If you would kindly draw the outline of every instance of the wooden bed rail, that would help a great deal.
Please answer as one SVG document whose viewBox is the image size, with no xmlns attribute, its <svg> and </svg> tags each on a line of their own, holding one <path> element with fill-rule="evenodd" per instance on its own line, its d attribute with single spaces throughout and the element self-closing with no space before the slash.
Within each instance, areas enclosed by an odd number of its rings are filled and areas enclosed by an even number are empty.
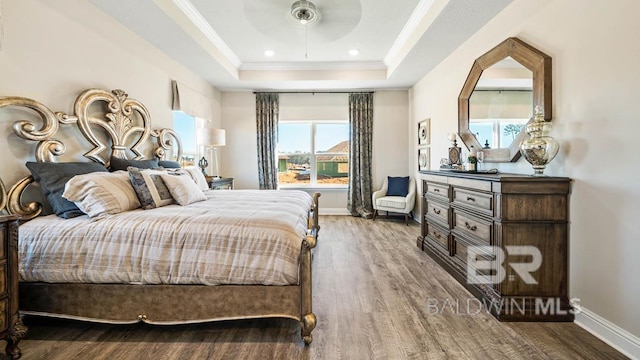
<svg viewBox="0 0 640 360">
<path fill-rule="evenodd" d="M 316 327 L 317 319 L 315 315 L 312 311 L 312 261 L 311 250 L 316 247 L 317 241 L 317 236 L 320 228 L 319 221 L 319 198 L 321 194 L 316 192 L 313 197 L 313 203 L 309 219 L 310 225 L 307 234 L 307 238 L 303 242 L 303 248 L 301 253 L 300 266 L 300 284 L 301 306 L 301 336 L 305 344 L 309 345 L 312 341 L 311 331 Z"/>
</svg>

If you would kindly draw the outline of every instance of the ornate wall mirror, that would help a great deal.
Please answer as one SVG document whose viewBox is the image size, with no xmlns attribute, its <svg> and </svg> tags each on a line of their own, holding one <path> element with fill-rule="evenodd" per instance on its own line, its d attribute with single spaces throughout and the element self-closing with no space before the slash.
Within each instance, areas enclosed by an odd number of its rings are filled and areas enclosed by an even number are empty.
<svg viewBox="0 0 640 360">
<path fill-rule="evenodd" d="M 551 64 L 550 57 L 520 40 L 512 37 L 501 43 L 477 59 L 473 65 L 458 98 L 459 134 L 467 148 L 473 147 L 478 150 L 483 149 L 485 162 L 506 162 L 515 161 L 520 157 L 519 148 L 520 144 L 527 135 L 523 130 L 525 125 L 532 118 L 533 110 L 537 105 L 543 109 L 547 121 L 551 120 L 552 93 Z"/>
</svg>

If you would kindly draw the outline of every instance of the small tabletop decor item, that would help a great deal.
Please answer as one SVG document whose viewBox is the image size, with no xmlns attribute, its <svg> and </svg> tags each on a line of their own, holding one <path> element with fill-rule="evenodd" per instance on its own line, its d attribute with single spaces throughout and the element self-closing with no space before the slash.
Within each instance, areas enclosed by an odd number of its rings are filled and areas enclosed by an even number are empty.
<svg viewBox="0 0 640 360">
<path fill-rule="evenodd" d="M 452 147 L 450 147 L 448 151 L 449 159 L 449 164 L 455 167 L 456 166 L 460 166 L 462 165 L 462 161 L 461 156 L 462 155 L 461 148 L 457 146 L 457 140 L 456 136 L 458 136 L 454 133 L 450 133 L 448 134 L 448 138 L 452 143 Z"/>
<path fill-rule="evenodd" d="M 543 172 L 547 164 L 551 162 L 557 154 L 559 149 L 559 145 L 558 141 L 547 135 L 552 126 L 550 122 L 545 121 L 543 112 L 540 106 L 536 106 L 534 113 L 534 117 L 533 121 L 526 125 L 526 131 L 530 138 L 523 141 L 520 146 L 520 152 L 525 159 L 533 166 L 534 172 L 533 176 L 545 176 Z"/>
<path fill-rule="evenodd" d="M 473 172 L 477 171 L 477 164 L 478 160 L 477 158 L 476 151 L 473 145 L 470 146 L 471 149 L 468 158 L 468 171 Z"/>
<path fill-rule="evenodd" d="M 207 176 L 206 171 L 206 169 L 208 166 L 209 165 L 207 160 L 206 160 L 204 156 L 199 160 L 198 165 L 199 166 L 201 170 L 203 175 L 206 176 Z"/>
</svg>

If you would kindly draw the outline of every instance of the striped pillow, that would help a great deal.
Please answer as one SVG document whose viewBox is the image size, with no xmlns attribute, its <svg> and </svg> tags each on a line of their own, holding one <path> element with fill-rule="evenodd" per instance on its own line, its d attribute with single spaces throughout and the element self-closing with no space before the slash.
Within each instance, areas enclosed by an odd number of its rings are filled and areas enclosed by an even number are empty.
<svg viewBox="0 0 640 360">
<path fill-rule="evenodd" d="M 196 167 L 186 167 L 184 169 L 198 186 L 201 191 L 206 191 L 210 189 L 207 181 L 205 177 L 202 172 L 202 170 Z"/>
<path fill-rule="evenodd" d="M 172 196 L 180 206 L 184 206 L 195 202 L 208 200 L 207 198 L 190 176 L 185 173 L 168 172 L 160 175 Z"/>
<path fill-rule="evenodd" d="M 74 202 L 80 210 L 88 215 L 93 219 L 99 219 L 110 214 L 115 214 L 126 211 L 135 209 L 141 206 L 136 194 L 130 182 L 128 171 L 117 171 L 110 173 L 99 172 L 74 176 L 66 183 L 64 192 L 62 196 L 68 200 Z"/>
</svg>

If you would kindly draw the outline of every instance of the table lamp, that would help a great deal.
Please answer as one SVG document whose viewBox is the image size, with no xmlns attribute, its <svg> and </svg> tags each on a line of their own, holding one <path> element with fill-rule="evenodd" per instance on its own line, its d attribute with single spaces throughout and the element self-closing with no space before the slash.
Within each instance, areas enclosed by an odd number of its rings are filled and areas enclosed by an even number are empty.
<svg viewBox="0 0 640 360">
<path fill-rule="evenodd" d="M 218 168 L 219 164 L 217 150 L 217 146 L 226 146 L 225 131 L 226 130 L 213 128 L 198 128 L 196 135 L 196 141 L 199 146 L 203 146 L 207 149 L 213 149 L 214 155 L 214 171 L 213 178 L 220 178 Z M 208 161 L 204 155 L 200 160 L 198 164 L 205 176 L 207 176 L 205 169 L 208 165 Z"/>
</svg>

